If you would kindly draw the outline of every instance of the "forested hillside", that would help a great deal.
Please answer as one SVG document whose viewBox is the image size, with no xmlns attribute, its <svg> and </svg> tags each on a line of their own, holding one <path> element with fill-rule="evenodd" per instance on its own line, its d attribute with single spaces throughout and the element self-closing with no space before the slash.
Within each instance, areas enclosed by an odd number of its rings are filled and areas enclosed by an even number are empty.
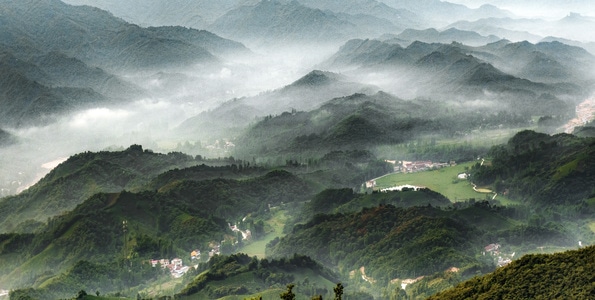
<svg viewBox="0 0 595 300">
<path fill-rule="evenodd" d="M 478 184 L 493 184 L 497 192 L 507 194 L 511 197 L 539 206 L 562 206 L 566 209 L 576 208 L 580 214 L 588 215 L 586 200 L 595 198 L 595 140 L 591 138 L 581 138 L 566 134 L 550 135 L 528 131 L 524 131 L 519 133 L 505 145 L 497 146 L 492 149 L 488 155 L 492 157 L 491 164 L 477 165 L 473 174 L 473 180 Z"/>
<path fill-rule="evenodd" d="M 595 288 L 593 278 L 595 278 L 595 247 L 591 246 L 583 249 L 548 255 L 539 254 L 527 255 L 505 267 L 485 276 L 475 278 L 458 285 L 454 288 L 438 294 L 427 299 L 545 299 L 589 299 L 595 292 Z"/>
</svg>

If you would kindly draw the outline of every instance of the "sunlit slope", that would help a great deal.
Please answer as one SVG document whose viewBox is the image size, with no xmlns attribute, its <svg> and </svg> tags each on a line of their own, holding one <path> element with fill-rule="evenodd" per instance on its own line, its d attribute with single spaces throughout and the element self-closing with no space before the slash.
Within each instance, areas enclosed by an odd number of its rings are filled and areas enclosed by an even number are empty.
<svg viewBox="0 0 595 300">
<path fill-rule="evenodd" d="M 279 206 L 283 203 L 303 202 L 313 194 L 311 185 L 286 171 L 273 171 L 263 176 L 243 180 L 219 179 L 196 181 L 183 181 L 168 185 L 159 191 L 149 191 L 134 193 L 125 191 L 111 194 L 96 194 L 79 205 L 71 212 L 48 220 L 48 225 L 34 235 L 4 235 L 0 240 L 3 247 L 0 253 L 0 260 L 17 261 L 20 265 L 1 273 L 0 279 L 3 284 L 17 287 L 28 286 L 44 289 L 52 293 L 62 293 L 67 291 L 59 286 L 65 285 L 72 290 L 78 287 L 55 277 L 82 260 L 99 265 L 98 269 L 107 268 L 109 272 L 98 272 L 97 276 L 109 276 L 113 269 L 122 270 L 117 266 L 122 259 L 128 260 L 132 268 L 143 269 L 148 260 L 160 257 L 186 256 L 195 248 L 204 248 L 211 242 L 217 242 L 237 236 L 229 227 L 230 222 L 241 220 L 250 214 L 263 213 L 271 206 Z M 127 286 L 134 286 L 140 283 L 128 282 Z"/>
<path fill-rule="evenodd" d="M 170 169 L 184 167 L 199 164 L 193 157 L 181 154 L 175 154 L 165 155 L 143 150 L 141 146 L 135 145 L 123 151 L 113 152 L 84 153 L 73 156 L 53 170 L 35 185 L 18 195 L 0 199 L 0 218 L 3 232 L 8 232 L 18 227 L 19 223 L 29 220 L 33 220 L 37 222 L 45 222 L 47 218 L 73 209 L 95 193 L 104 192 L 117 192 L 138 188 L 157 175 Z"/>
<path fill-rule="evenodd" d="M 593 282 L 595 266 L 595 247 L 591 246 L 583 249 L 548 255 L 538 254 L 525 256 L 505 267 L 497 270 L 493 273 L 482 277 L 477 277 L 458 285 L 454 288 L 430 297 L 429 299 L 539 299 L 587 299 L 592 296 L 595 289 Z"/>
</svg>

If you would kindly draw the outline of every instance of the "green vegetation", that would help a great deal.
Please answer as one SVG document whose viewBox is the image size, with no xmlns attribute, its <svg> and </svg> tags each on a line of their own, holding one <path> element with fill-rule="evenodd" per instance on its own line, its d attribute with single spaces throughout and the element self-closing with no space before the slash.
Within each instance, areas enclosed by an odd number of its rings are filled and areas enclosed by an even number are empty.
<svg viewBox="0 0 595 300">
<path fill-rule="evenodd" d="M 285 225 L 287 221 L 287 211 L 280 209 L 273 209 L 271 212 L 271 218 L 266 221 L 266 224 L 269 229 L 269 231 L 265 233 L 266 235 L 260 239 L 254 241 L 248 242 L 245 246 L 238 250 L 240 252 L 245 253 L 250 256 L 255 256 L 261 259 L 265 258 L 265 253 L 266 245 L 274 239 L 282 237 Z"/>
<path fill-rule="evenodd" d="M 167 295 L 188 298 L 241 299 L 260 296 L 277 300 L 288 284 L 295 284 L 292 290 L 297 298 L 332 297 L 334 282 L 345 282 L 345 298 L 362 299 L 400 297 L 422 298 L 448 288 L 468 278 L 494 270 L 497 256 L 481 255 L 486 245 L 498 242 L 506 255 L 554 251 L 576 247 L 578 240 L 586 245 L 595 241 L 595 227 L 590 214 L 593 209 L 593 192 L 573 191 L 569 199 L 583 199 L 572 206 L 541 205 L 536 198 L 518 198 L 528 192 L 520 189 L 513 193 L 511 179 L 548 178 L 552 183 L 543 183 L 551 192 L 561 189 L 554 184 L 565 182 L 577 186 L 590 184 L 590 140 L 564 136 L 549 137 L 523 131 L 505 147 L 497 146 L 491 150 L 492 157 L 482 165 L 476 161 L 432 171 L 404 174 L 392 174 L 376 180 L 378 188 L 407 184 L 429 187 L 416 191 L 355 193 L 364 181 L 390 171 L 390 166 L 367 151 L 351 150 L 331 151 L 319 158 L 287 158 L 278 168 L 231 158 L 208 160 L 176 153 L 154 154 L 135 145 L 125 151 L 80 154 L 63 163 L 21 198 L 36 204 L 44 190 L 52 197 L 71 193 L 73 199 L 91 194 L 71 211 L 52 217 L 18 224 L 24 233 L 0 234 L 0 264 L 7 267 L 0 270 L 0 283 L 4 286 L 25 286 L 33 289 L 16 289 L 14 294 L 44 299 L 67 298 L 82 290 L 99 291 L 102 295 L 153 298 Z M 186 261 L 194 248 L 205 254 L 185 276 L 172 281 L 170 273 L 150 266 L 149 259 L 180 257 Z M 520 152 L 524 163 L 533 166 L 544 158 L 537 154 L 544 145 L 563 148 L 558 157 L 551 157 L 544 172 L 522 173 L 506 169 L 502 165 Z M 471 173 L 472 181 L 500 193 L 495 201 L 490 194 L 475 193 L 469 181 L 456 178 L 462 172 Z M 421 278 L 403 291 L 398 287 L 405 278 Z M 206 263 L 206 253 L 217 245 L 221 253 Z M 252 239 L 246 240 L 231 225 L 251 232 Z M 506 191 L 515 202 L 499 200 Z M 585 176 L 586 182 L 578 182 L 576 171 Z M 32 206 L 31 215 L 40 213 L 39 207 Z M 489 182 L 490 175 L 497 175 L 498 181 Z"/>
<path fill-rule="evenodd" d="M 29 219 L 44 222 L 50 217 L 72 210 L 79 204 L 95 194 L 100 192 L 109 193 L 119 192 L 125 189 L 138 189 L 155 176 L 170 169 L 194 165 L 201 161 L 200 157 L 195 158 L 181 153 L 159 154 L 148 150 L 144 150 L 138 145 L 134 145 L 123 151 L 113 152 L 106 151 L 94 153 L 88 152 L 75 155 L 49 173 L 35 185 L 19 195 L 0 199 L 0 232 L 11 232 L 22 222 Z"/>
<path fill-rule="evenodd" d="M 527 255 L 505 267 L 497 270 L 493 273 L 482 277 L 477 277 L 458 285 L 454 288 L 437 294 L 428 299 L 587 299 L 593 296 L 595 285 L 593 279 L 595 275 L 595 247 L 591 247 L 549 255 L 538 254 L 534 255 Z"/>
<path fill-rule="evenodd" d="M 416 186 L 426 187 L 443 195 L 454 202 L 472 199 L 485 199 L 486 195 L 477 192 L 473 190 L 473 186 L 471 182 L 465 179 L 459 179 L 456 175 L 467 172 L 475 163 L 469 162 L 430 171 L 410 173 L 400 173 L 388 175 L 380 178 L 376 180 L 376 189 L 380 190 L 386 188 L 408 184 Z"/>
<path fill-rule="evenodd" d="M 327 294 L 332 288 L 336 279 L 334 274 L 306 256 L 295 255 L 287 259 L 269 260 L 265 259 L 259 260 L 255 257 L 251 258 L 243 253 L 229 256 L 216 256 L 208 262 L 208 270 L 195 277 L 176 297 L 180 299 L 190 298 L 195 299 L 211 299 L 234 295 L 246 297 L 273 289 L 279 289 L 293 282 L 300 282 L 299 287 L 293 291 L 286 291 L 287 295 L 294 292 L 301 295 L 312 296 L 316 294 Z"/>
<path fill-rule="evenodd" d="M 448 155 L 447 159 L 472 160 L 480 151 L 471 147 L 462 147 L 447 145 L 436 146 L 436 139 L 423 149 L 417 138 L 429 135 L 440 136 L 444 139 L 452 139 L 477 129 L 485 130 L 498 128 L 502 124 L 513 127 L 526 126 L 528 119 L 517 115 L 504 112 L 480 114 L 472 114 L 454 109 L 441 102 L 423 100 L 405 101 L 385 93 L 381 92 L 373 95 L 357 94 L 330 100 L 317 109 L 306 112 L 286 112 L 276 116 L 268 116 L 252 126 L 240 138 L 238 142 L 242 146 L 234 155 L 241 157 L 269 157 L 293 155 L 305 156 L 317 156 L 333 149 L 350 150 L 362 149 L 371 150 L 388 145 L 406 145 L 406 147 L 417 148 L 415 156 L 432 156 L 436 159 L 442 159 L 444 155 Z M 466 148 L 466 151 L 453 151 Z"/>
<path fill-rule="evenodd" d="M 492 159 L 492 164 L 488 166 L 475 165 L 472 172 L 474 181 L 481 185 L 493 185 L 497 193 L 507 193 L 508 197 L 529 203 L 547 206 L 558 205 L 567 209 L 575 205 L 581 206 L 584 201 L 592 197 L 595 193 L 593 182 L 595 182 L 595 149 L 593 138 L 579 138 L 571 135 L 561 134 L 551 136 L 524 130 L 511 139 L 508 144 L 494 147 L 489 154 Z"/>
</svg>

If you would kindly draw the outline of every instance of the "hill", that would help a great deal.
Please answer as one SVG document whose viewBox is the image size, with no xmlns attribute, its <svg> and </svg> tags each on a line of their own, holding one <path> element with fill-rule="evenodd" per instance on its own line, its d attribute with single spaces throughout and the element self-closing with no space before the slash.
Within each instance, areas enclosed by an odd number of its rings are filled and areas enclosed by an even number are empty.
<svg viewBox="0 0 595 300">
<path fill-rule="evenodd" d="M 46 219 L 47 224 L 36 224 L 36 234 L 8 234 L 0 236 L 0 262 L 9 267 L 0 272 L 0 283 L 4 286 L 18 287 L 29 286 L 42 289 L 46 288 L 66 292 L 70 281 L 65 281 L 59 275 L 83 260 L 97 266 L 99 276 L 114 276 L 126 277 L 129 271 L 122 267 L 122 260 L 126 261 L 138 276 L 128 278 L 120 284 L 108 280 L 103 283 L 113 291 L 126 287 L 131 288 L 137 286 L 144 280 L 154 280 L 161 272 L 147 270 L 147 261 L 160 257 L 183 257 L 187 262 L 191 250 L 198 249 L 206 254 L 215 247 L 223 254 L 232 253 L 243 238 L 228 225 L 251 215 L 266 214 L 269 206 L 274 207 L 286 203 L 303 202 L 317 191 L 310 184 L 285 171 L 272 171 L 264 175 L 243 180 L 217 179 L 195 181 L 185 180 L 168 183 L 157 191 L 104 193 L 95 194 L 77 206 L 70 212 Z M 249 227 L 256 236 L 258 229 Z M 255 223 L 252 219 L 245 226 Z M 45 267 L 39 268 L 40 262 Z"/>
<path fill-rule="evenodd" d="M 395 8 L 408 10 L 420 16 L 429 26 L 442 27 L 447 24 L 460 20 L 474 20 L 479 18 L 500 17 L 504 17 L 511 16 L 511 13 L 492 5 L 483 5 L 475 9 L 471 9 L 467 6 L 446 1 L 432 0 L 414 1 L 416 0 L 384 0 L 383 2 L 392 7 Z"/>
<path fill-rule="evenodd" d="M 128 71 L 142 69 L 161 68 L 165 66 L 180 67 L 188 64 L 217 62 L 217 58 L 201 45 L 196 44 L 203 39 L 199 30 L 186 30 L 186 36 L 183 40 L 180 35 L 175 33 L 177 28 L 150 30 L 129 24 L 105 11 L 87 6 L 70 6 L 58 0 L 45 1 L 33 0 L 25 1 L 8 1 L 3 9 L 3 18 L 8 34 L 2 36 L 0 43 L 7 45 L 15 53 L 25 42 L 27 47 L 18 52 L 23 55 L 56 51 L 90 64 L 100 66 L 109 70 Z M 239 51 L 245 51 L 242 45 L 219 38 L 219 42 L 235 47 Z M 213 44 L 213 39 L 202 41 L 202 44 Z M 188 35 L 195 35 L 195 40 L 188 39 Z M 51 32 L 60 34 L 46 34 Z M 45 12 L 51 12 L 50 16 Z"/>
<path fill-rule="evenodd" d="M 197 29 L 204 28 L 229 10 L 249 1 L 241 0 L 224 0 L 215 2 L 207 0 L 190 1 L 186 0 L 160 1 L 151 1 L 149 2 L 140 0 L 124 1 L 108 0 L 99 2 L 90 0 L 66 0 L 65 3 L 76 5 L 84 5 L 95 6 L 108 11 L 121 18 L 131 23 L 137 24 L 144 27 L 153 26 L 180 26 L 189 27 Z"/>
<path fill-rule="evenodd" d="M 27 220 L 34 220 L 38 222 L 45 222 L 47 218 L 71 210 L 91 196 L 100 192 L 119 192 L 125 189 L 137 189 L 157 175 L 170 169 L 194 165 L 200 162 L 189 156 L 178 153 L 172 153 L 168 155 L 159 154 L 143 150 L 141 146 L 134 145 L 126 150 L 118 152 L 81 153 L 73 156 L 54 169 L 36 184 L 20 194 L 0 199 L 0 207 L 2 207 L 0 216 L 1 232 L 9 232 L 16 229 L 19 224 Z"/>
<path fill-rule="evenodd" d="M 217 64 L 228 55 L 249 53 L 243 45 L 219 37 L 209 32 L 177 27 L 143 28 L 129 24 L 105 11 L 87 6 L 70 6 L 58 0 L 27 0 L 23 1 L 6 1 L 0 10 L 4 34 L 0 36 L 0 89 L 0 103 L 4 109 L 0 114 L 0 124 L 12 127 L 34 125 L 46 125 L 65 112 L 92 106 L 119 103 L 147 95 L 144 91 L 112 73 L 126 73 L 159 69 L 163 70 L 185 68 L 196 65 L 210 65 Z"/>
<path fill-rule="evenodd" d="M 359 92 L 373 92 L 377 90 L 374 86 L 354 82 L 348 78 L 339 74 L 317 70 L 313 70 L 294 82 L 282 88 L 250 97 L 237 98 L 226 102 L 214 109 L 185 120 L 178 128 L 179 132 L 195 136 L 199 128 L 211 128 L 207 133 L 210 138 L 235 137 L 246 127 L 260 118 L 271 115 L 275 115 L 294 110 L 307 110 L 314 109 L 329 99 L 353 94 Z"/>
<path fill-rule="evenodd" d="M 350 272 L 364 266 L 366 270 L 364 274 L 376 281 L 386 283 L 395 278 L 408 278 L 417 275 L 431 274 L 455 266 L 462 268 L 470 268 L 476 263 L 474 252 L 478 251 L 474 245 L 475 230 L 465 224 L 442 216 L 439 210 L 429 207 L 422 207 L 402 209 L 387 204 L 371 208 L 366 208 L 356 213 L 325 215 L 317 215 L 305 224 L 296 225 L 292 233 L 267 246 L 267 255 L 278 257 L 299 253 L 310 256 L 329 267 L 340 271 L 345 277 Z"/>
<path fill-rule="evenodd" d="M 582 102 L 588 95 L 593 75 L 585 66 L 595 65 L 595 58 L 583 49 L 562 44 L 557 42 L 533 44 L 526 42 L 518 43 L 498 42 L 479 47 L 466 46 L 458 43 L 447 44 L 415 42 L 404 48 L 399 45 L 375 40 L 356 40 L 345 43 L 329 60 L 321 65 L 331 70 L 345 70 L 350 75 L 374 72 L 380 72 L 386 76 L 398 78 L 397 82 L 380 87 L 398 95 L 407 95 L 407 97 L 425 97 L 450 103 L 454 106 L 465 107 L 460 104 L 483 99 L 473 104 L 475 109 L 501 110 L 526 115 L 568 115 L 576 104 Z M 456 100 L 446 95 L 457 94 Z M 541 109 L 536 113 L 535 108 Z"/>
<path fill-rule="evenodd" d="M 297 295 L 311 297 L 318 294 L 326 296 L 331 293 L 337 279 L 333 273 L 308 257 L 296 255 L 287 259 L 272 260 L 251 258 L 244 254 L 238 254 L 227 257 L 217 257 L 208 263 L 209 267 L 206 271 L 197 276 L 176 296 L 180 299 L 188 299 L 207 298 L 212 299 L 235 295 L 242 297 L 253 295 L 271 294 L 272 291 L 279 294 L 283 291 L 283 287 L 289 284 L 299 282 L 300 284 L 294 291 Z"/>
<path fill-rule="evenodd" d="M 593 197 L 593 192 L 592 188 L 595 183 L 595 175 L 592 170 L 595 165 L 594 155 L 595 151 L 593 138 L 581 138 L 566 134 L 549 135 L 530 131 L 522 131 L 513 137 L 508 144 L 494 147 L 489 154 L 492 159 L 491 166 L 476 166 L 474 171 L 473 180 L 478 184 L 493 184 L 497 192 L 505 192 L 513 199 L 517 199 L 542 206 L 556 206 L 560 209 L 570 209 L 574 206 L 584 206 L 586 200 Z"/>
<path fill-rule="evenodd" d="M 454 288 L 431 297 L 427 299 L 483 299 L 487 298 L 510 299 L 522 298 L 527 299 L 562 299 L 571 298 L 576 299 L 589 298 L 594 290 L 592 283 L 595 252 L 595 247 L 591 246 L 582 249 L 549 255 L 539 254 L 525 256 L 509 265 L 483 277 L 477 277 L 460 284 Z"/>
<path fill-rule="evenodd" d="M 259 46 L 266 45 L 283 45 L 323 43 L 324 44 L 341 42 L 353 36 L 357 29 L 355 24 L 339 19 L 333 12 L 314 9 L 303 5 L 296 1 L 286 2 L 276 0 L 272 1 L 262 1 L 252 6 L 242 6 L 228 12 L 216 20 L 208 29 L 218 34 L 251 45 Z"/>
<path fill-rule="evenodd" d="M 492 35 L 488 36 L 484 36 L 472 31 L 459 30 L 455 28 L 450 28 L 445 30 L 439 31 L 433 28 L 423 30 L 407 29 L 398 34 L 391 34 L 382 36 L 381 39 L 393 43 L 397 43 L 404 46 L 415 41 L 419 41 L 427 43 L 450 43 L 455 41 L 466 45 L 475 46 L 480 46 L 500 40 L 497 36 Z"/>
<path fill-rule="evenodd" d="M 335 150 L 370 150 L 381 145 L 393 145 L 409 141 L 415 136 L 430 134 L 439 134 L 444 137 L 453 137 L 471 128 L 487 128 L 501 124 L 503 118 L 508 120 L 507 125 L 512 126 L 526 122 L 520 117 L 505 113 L 486 113 L 481 120 L 463 111 L 450 111 L 447 104 L 436 101 L 417 100 L 413 101 L 405 101 L 384 92 L 379 92 L 373 95 L 357 94 L 329 100 L 316 109 L 303 112 L 299 111 L 285 112 L 280 115 L 266 117 L 248 128 L 245 134 L 237 139 L 235 154 L 239 157 L 265 157 L 273 155 L 289 155 L 297 153 L 304 155 L 320 155 Z"/>
</svg>

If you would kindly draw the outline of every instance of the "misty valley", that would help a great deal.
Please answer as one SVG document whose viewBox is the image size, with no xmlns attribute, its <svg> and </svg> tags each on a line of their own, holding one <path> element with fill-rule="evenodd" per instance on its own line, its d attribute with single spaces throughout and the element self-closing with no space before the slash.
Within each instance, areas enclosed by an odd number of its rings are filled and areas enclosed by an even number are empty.
<svg viewBox="0 0 595 300">
<path fill-rule="evenodd" d="M 595 293 L 595 37 L 595 4 L 590 1 L 427 0 L 0 0 L 0 299 L 432 299 L 591 299 Z"/>
</svg>

